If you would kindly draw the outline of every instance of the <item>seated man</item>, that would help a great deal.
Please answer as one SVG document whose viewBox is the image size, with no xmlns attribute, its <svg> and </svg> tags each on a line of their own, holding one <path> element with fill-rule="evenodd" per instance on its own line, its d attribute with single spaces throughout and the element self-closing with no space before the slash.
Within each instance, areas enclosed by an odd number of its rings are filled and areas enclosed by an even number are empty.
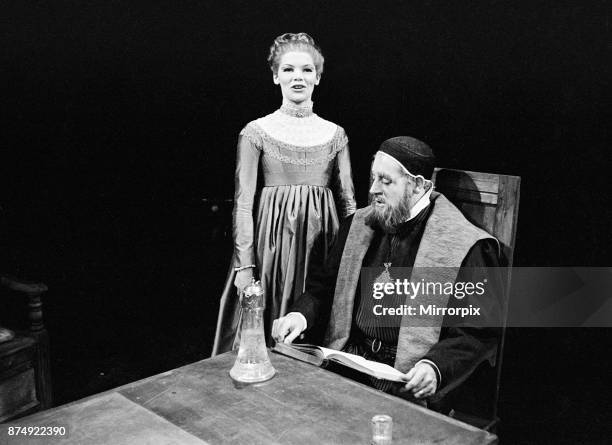
<svg viewBox="0 0 612 445">
<path fill-rule="evenodd" d="M 342 224 L 335 244 L 325 264 L 311 264 L 305 291 L 287 315 L 274 321 L 272 333 L 276 341 L 290 343 L 303 332 L 325 331 L 323 346 L 356 354 L 393 366 L 406 374 L 406 385 L 371 379 L 365 382 L 379 389 L 408 398 L 438 400 L 462 383 L 483 360 L 494 360 L 499 333 L 499 321 L 501 293 L 501 274 L 494 267 L 499 265 L 499 246 L 497 240 L 467 221 L 463 214 L 440 193 L 434 192 L 431 180 L 435 162 L 433 152 L 426 144 L 411 137 L 396 137 L 383 142 L 375 156 L 372 166 L 371 206 L 359 210 Z M 380 268 L 384 267 L 386 271 L 373 281 L 390 281 L 389 267 L 411 268 L 410 281 L 443 282 L 460 283 L 486 283 L 481 294 L 474 293 L 468 297 L 438 296 L 435 302 L 438 307 L 453 307 L 461 300 L 462 307 L 479 307 L 480 316 L 490 320 L 484 327 L 456 322 L 456 317 L 436 315 L 421 317 L 416 326 L 406 317 L 392 317 L 398 323 L 389 323 L 387 318 L 380 316 L 380 300 L 372 298 L 372 294 L 362 290 L 362 268 Z M 406 300 L 406 295 L 390 295 L 391 306 L 400 307 Z M 420 295 L 422 304 L 429 297 Z"/>
</svg>

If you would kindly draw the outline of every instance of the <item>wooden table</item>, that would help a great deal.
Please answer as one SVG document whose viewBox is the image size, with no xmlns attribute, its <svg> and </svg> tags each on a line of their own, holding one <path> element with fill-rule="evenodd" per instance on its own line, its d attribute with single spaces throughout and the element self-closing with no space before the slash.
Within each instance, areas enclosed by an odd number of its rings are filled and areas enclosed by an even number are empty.
<svg viewBox="0 0 612 445">
<path fill-rule="evenodd" d="M 496 436 L 393 396 L 388 395 L 323 369 L 274 353 L 269 356 L 278 373 L 272 380 L 254 385 L 239 385 L 230 379 L 228 372 L 235 360 L 235 352 L 222 355 L 123 386 L 82 400 L 21 419 L 13 425 L 27 426 L 64 425 L 69 430 L 67 438 L 50 437 L 41 441 L 34 438 L 7 436 L 7 425 L 0 425 L 0 444 L 48 443 L 53 444 L 130 444 L 182 444 L 186 445 L 219 444 L 368 444 L 371 437 L 370 419 L 376 414 L 387 414 L 393 417 L 393 444 L 497 444 Z"/>
</svg>

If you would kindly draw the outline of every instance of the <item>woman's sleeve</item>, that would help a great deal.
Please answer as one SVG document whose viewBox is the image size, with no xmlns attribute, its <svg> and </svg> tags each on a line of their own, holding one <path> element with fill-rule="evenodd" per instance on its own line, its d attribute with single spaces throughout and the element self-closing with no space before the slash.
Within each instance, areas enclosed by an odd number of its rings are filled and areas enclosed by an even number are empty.
<svg viewBox="0 0 612 445">
<path fill-rule="evenodd" d="M 349 152 L 348 139 L 342 128 L 338 144 L 339 151 L 337 155 L 335 164 L 336 168 L 335 174 L 336 178 L 336 191 L 339 201 L 338 209 L 342 218 L 352 215 L 356 210 L 356 206 L 354 188 L 352 177 L 352 172 Z"/>
<path fill-rule="evenodd" d="M 247 130 L 248 126 L 240 133 L 237 148 L 235 179 L 235 189 L 233 215 L 233 230 L 235 267 L 244 267 L 256 265 L 253 239 L 254 235 L 253 206 L 257 183 L 257 179 L 260 151 L 255 135 Z"/>
</svg>

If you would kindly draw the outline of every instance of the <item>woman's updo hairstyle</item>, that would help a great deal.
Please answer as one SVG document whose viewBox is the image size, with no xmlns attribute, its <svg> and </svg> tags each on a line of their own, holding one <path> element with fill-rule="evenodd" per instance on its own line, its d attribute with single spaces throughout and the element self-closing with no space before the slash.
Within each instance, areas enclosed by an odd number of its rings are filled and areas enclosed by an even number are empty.
<svg viewBox="0 0 612 445">
<path fill-rule="evenodd" d="M 306 33 L 286 33 L 277 37 L 270 48 L 270 52 L 267 60 L 273 73 L 277 74 L 282 55 L 291 51 L 301 51 L 309 53 L 312 57 L 315 65 L 317 77 L 321 75 L 323 71 L 324 59 L 321 50 L 316 44 L 313 38 Z"/>
</svg>

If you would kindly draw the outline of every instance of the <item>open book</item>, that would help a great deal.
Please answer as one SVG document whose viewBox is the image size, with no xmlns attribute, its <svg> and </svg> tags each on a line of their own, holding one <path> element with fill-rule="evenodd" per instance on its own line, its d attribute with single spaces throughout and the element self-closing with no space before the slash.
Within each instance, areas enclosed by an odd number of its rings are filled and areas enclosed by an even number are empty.
<svg viewBox="0 0 612 445">
<path fill-rule="evenodd" d="M 388 365 L 374 361 L 369 360 L 357 355 L 309 344 L 286 344 L 277 342 L 272 350 L 281 354 L 285 355 L 319 366 L 325 365 L 327 361 L 332 361 L 377 378 L 398 382 L 406 382 L 405 374 L 394 368 Z"/>
</svg>

